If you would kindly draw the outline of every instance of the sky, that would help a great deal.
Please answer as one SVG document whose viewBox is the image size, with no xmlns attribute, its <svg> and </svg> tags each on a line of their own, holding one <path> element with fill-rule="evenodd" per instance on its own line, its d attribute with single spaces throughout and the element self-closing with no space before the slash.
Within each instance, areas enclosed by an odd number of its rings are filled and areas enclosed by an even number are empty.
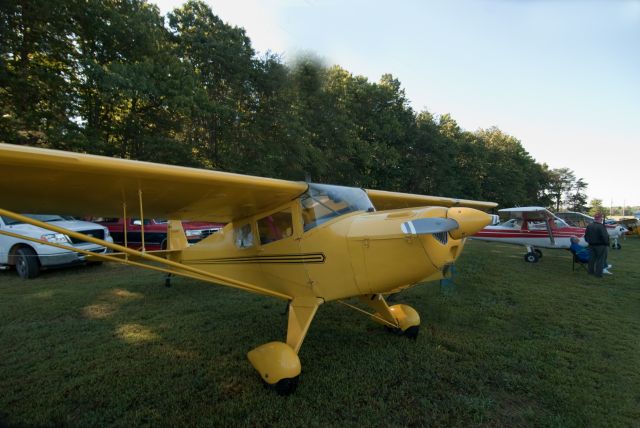
<svg viewBox="0 0 640 428">
<path fill-rule="evenodd" d="M 552 168 L 568 167 L 588 183 L 587 196 L 602 200 L 605 206 L 640 205 L 640 173 L 640 134 L 636 129 L 640 124 L 640 0 L 492 0 L 395 0 L 206 0 L 215 14 L 228 24 L 244 28 L 258 53 L 273 52 L 290 62 L 303 53 L 313 53 L 329 65 L 337 64 L 353 74 L 365 76 L 376 83 L 384 73 L 390 73 L 401 82 L 407 97 L 416 111 L 427 110 L 437 115 L 448 113 L 467 131 L 495 126 L 518 139 L 535 160 Z M 164 14 L 181 5 L 182 0 L 154 0 Z"/>
</svg>

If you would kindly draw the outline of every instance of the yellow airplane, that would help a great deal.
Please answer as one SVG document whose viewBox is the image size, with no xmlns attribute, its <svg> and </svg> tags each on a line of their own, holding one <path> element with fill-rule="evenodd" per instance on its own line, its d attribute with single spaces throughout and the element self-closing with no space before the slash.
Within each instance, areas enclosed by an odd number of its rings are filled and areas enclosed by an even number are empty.
<svg viewBox="0 0 640 428">
<path fill-rule="evenodd" d="M 628 230 L 627 235 L 640 235 L 640 221 L 638 218 L 631 216 L 615 216 L 614 218 L 617 222 Z"/>
<path fill-rule="evenodd" d="M 388 305 L 383 295 L 399 291 L 423 281 L 441 279 L 461 252 L 466 239 L 480 230 L 492 220 L 483 210 L 495 207 L 493 203 L 290 181 L 19 146 L 0 144 L 0 169 L 3 173 L 0 182 L 0 215 L 110 248 L 114 253 L 94 257 L 219 284 L 286 300 L 289 304 L 286 342 L 274 341 L 250 350 L 248 358 L 263 380 L 281 394 L 292 393 L 302 370 L 298 353 L 317 309 L 323 303 L 337 301 L 371 316 L 373 320 L 399 333 L 416 338 L 421 319 L 414 309 L 405 304 Z M 23 216 L 19 212 L 113 217 L 170 218 L 167 251 L 139 251 L 67 230 Z M 180 220 L 200 220 L 228 223 L 223 229 L 194 245 L 188 245 Z M 371 314 L 343 300 L 356 296 L 376 313 Z M 56 247 L 81 252 L 62 243 L 46 243 Z M 7 227 L 0 234 L 15 236 Z"/>
</svg>

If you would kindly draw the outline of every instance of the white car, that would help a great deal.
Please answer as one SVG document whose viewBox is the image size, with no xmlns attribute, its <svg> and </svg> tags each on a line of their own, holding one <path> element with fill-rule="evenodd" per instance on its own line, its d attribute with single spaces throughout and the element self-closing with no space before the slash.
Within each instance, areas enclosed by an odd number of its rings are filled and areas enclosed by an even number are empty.
<svg viewBox="0 0 640 428">
<path fill-rule="evenodd" d="M 7 269 L 14 265 L 19 276 L 24 279 L 36 278 L 41 269 L 85 263 L 86 255 L 48 245 L 4 235 L 0 235 L 0 269 Z M 95 253 L 105 253 L 109 250 L 102 246 L 75 239 L 66 235 L 24 223 L 8 217 L 0 216 L 0 230 L 34 238 L 40 241 L 45 241 L 74 247 Z M 83 221 L 69 220 L 57 215 L 35 215 L 27 214 L 28 217 L 76 232 L 82 233 L 109 242 L 113 242 L 107 228 L 99 224 Z"/>
</svg>

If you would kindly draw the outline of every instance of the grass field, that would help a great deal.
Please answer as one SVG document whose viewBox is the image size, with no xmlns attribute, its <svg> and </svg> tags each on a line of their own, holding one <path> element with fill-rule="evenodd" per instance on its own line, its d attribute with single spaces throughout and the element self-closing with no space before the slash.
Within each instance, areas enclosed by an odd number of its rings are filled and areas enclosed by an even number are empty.
<svg viewBox="0 0 640 428">
<path fill-rule="evenodd" d="M 523 262 L 523 248 L 471 241 L 457 264 L 453 284 L 427 283 L 399 295 L 396 301 L 411 304 L 422 316 L 422 329 L 417 341 L 395 336 L 343 305 L 332 303 L 321 306 L 300 353 L 303 370 L 298 389 L 293 396 L 282 397 L 264 388 L 246 358 L 246 351 L 265 342 L 284 339 L 286 322 L 284 302 L 184 279 L 175 279 L 173 288 L 165 288 L 160 274 L 113 265 L 51 271 L 34 280 L 23 282 L 12 272 L 0 272 L 0 425 L 13 426 L 208 426 L 392 426 L 440 425 L 447 426 L 640 426 L 640 240 L 634 237 L 622 242 L 623 250 L 609 252 L 614 275 L 598 280 L 581 271 L 572 272 L 569 252 L 547 250 L 538 265 Z"/>
</svg>

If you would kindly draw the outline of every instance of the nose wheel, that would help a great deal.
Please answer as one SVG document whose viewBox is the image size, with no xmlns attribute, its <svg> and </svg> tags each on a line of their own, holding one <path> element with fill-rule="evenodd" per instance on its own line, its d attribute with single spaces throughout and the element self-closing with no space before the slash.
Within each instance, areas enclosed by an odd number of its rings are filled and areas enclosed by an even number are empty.
<svg viewBox="0 0 640 428">
<path fill-rule="evenodd" d="M 524 258 L 525 262 L 530 263 L 536 263 L 541 259 L 543 255 L 541 250 L 535 248 L 532 246 L 528 245 L 526 246 L 527 252 L 524 256 Z"/>
</svg>

